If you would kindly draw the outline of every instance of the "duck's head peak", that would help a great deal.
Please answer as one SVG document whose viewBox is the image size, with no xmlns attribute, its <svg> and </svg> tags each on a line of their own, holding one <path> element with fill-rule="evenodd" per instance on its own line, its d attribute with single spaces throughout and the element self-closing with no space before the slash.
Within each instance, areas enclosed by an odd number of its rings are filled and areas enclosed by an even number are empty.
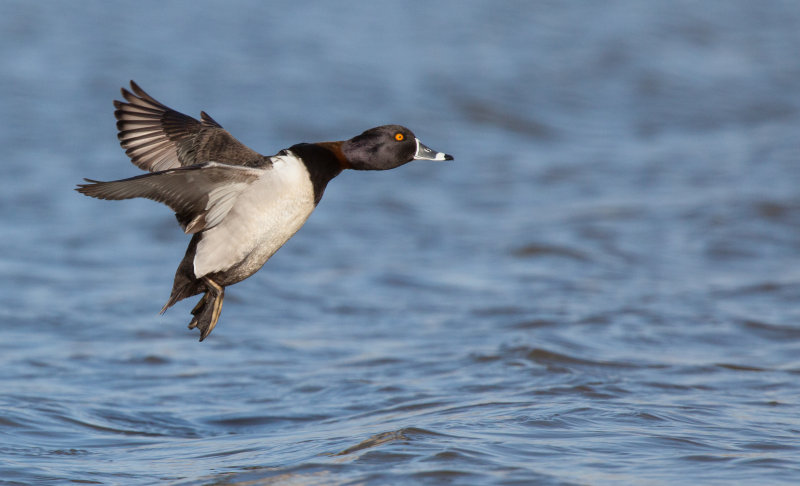
<svg viewBox="0 0 800 486">
<path fill-rule="evenodd" d="M 357 170 L 385 170 L 398 167 L 414 160 L 425 160 L 438 161 L 453 160 L 453 156 L 430 149 L 419 141 L 411 130 L 399 125 L 384 125 L 369 129 L 354 137 L 341 143 L 341 152 L 347 162 L 349 168 Z"/>
</svg>

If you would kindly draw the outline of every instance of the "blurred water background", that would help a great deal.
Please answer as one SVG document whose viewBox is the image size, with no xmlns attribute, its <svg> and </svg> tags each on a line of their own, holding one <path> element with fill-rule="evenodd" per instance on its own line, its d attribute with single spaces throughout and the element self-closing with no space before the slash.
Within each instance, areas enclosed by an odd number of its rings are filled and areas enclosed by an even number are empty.
<svg viewBox="0 0 800 486">
<path fill-rule="evenodd" d="M 0 10 L 0 484 L 798 484 L 800 473 L 800 2 L 586 1 L 154 2 L 35 2 L 4 0 Z M 118 145 L 111 101 L 131 78 L 165 104 L 196 117 L 204 109 L 238 138 L 266 155 L 301 141 L 342 140 L 385 122 L 406 124 L 429 146 L 456 155 L 453 164 L 416 163 L 383 173 L 347 172 L 332 181 L 321 204 L 303 229 L 254 277 L 229 289 L 220 324 L 205 343 L 185 328 L 194 298 L 159 316 L 187 242 L 167 207 L 148 201 L 107 202 L 88 199 L 72 191 L 81 178 L 114 179 L 139 174 Z"/>
</svg>

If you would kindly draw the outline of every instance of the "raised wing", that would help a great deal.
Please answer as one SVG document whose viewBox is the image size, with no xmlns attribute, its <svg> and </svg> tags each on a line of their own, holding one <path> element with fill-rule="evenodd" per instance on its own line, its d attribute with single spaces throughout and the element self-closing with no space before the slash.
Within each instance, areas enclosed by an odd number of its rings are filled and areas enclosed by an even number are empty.
<svg viewBox="0 0 800 486">
<path fill-rule="evenodd" d="M 156 172 L 117 181 L 103 182 L 85 179 L 89 184 L 79 184 L 76 190 L 88 196 L 102 199 L 117 200 L 141 197 L 164 203 L 174 211 L 179 222 L 186 233 L 196 233 L 213 227 L 220 223 L 232 208 L 237 198 L 247 186 L 263 175 L 265 169 L 259 169 L 208 162 L 202 164 Z"/>
<path fill-rule="evenodd" d="M 211 161 L 234 165 L 258 166 L 264 162 L 263 157 L 237 140 L 206 113 L 201 111 L 201 121 L 171 109 L 154 99 L 138 86 L 134 81 L 130 82 L 132 92 L 122 88 L 121 92 L 125 102 L 114 100 L 115 114 L 120 144 L 135 165 L 144 170 L 154 172 Z"/>
</svg>

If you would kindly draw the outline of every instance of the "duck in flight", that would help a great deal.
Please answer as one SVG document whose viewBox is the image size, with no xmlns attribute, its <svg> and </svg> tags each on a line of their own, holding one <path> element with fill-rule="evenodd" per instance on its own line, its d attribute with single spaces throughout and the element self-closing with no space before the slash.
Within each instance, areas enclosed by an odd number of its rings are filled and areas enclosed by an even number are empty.
<svg viewBox="0 0 800 486">
<path fill-rule="evenodd" d="M 171 294 L 161 313 L 179 301 L 203 293 L 193 311 L 189 329 L 199 328 L 202 342 L 215 327 L 219 318 L 226 287 L 244 280 L 260 269 L 272 255 L 298 231 L 318 204 L 329 181 L 345 169 L 366 170 L 389 170 L 415 160 L 441 161 L 454 160 L 451 155 L 435 151 L 422 144 L 409 129 L 399 125 L 386 125 L 372 128 L 348 140 L 340 141 L 296 144 L 271 156 L 261 155 L 241 143 L 205 112 L 200 112 L 200 121 L 171 109 L 153 98 L 131 80 L 130 89 L 120 90 L 125 101 L 114 101 L 119 142 L 135 165 L 150 173 L 116 181 L 104 182 L 87 179 L 75 189 L 82 194 L 101 199 L 118 200 L 142 197 L 163 203 L 171 208 L 185 233 L 192 235 L 185 255 L 177 269 Z"/>
</svg>

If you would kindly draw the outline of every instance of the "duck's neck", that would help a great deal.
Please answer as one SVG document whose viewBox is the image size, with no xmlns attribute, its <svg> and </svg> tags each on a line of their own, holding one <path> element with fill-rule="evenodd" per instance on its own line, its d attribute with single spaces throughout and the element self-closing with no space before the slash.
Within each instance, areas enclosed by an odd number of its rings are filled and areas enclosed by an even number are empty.
<svg viewBox="0 0 800 486">
<path fill-rule="evenodd" d="M 320 201 L 328 182 L 338 175 L 341 171 L 349 166 L 341 150 L 341 142 L 322 142 L 318 143 L 303 143 L 292 146 L 290 150 L 302 160 L 308 170 L 314 191 L 315 199 L 315 206 Z"/>
</svg>

